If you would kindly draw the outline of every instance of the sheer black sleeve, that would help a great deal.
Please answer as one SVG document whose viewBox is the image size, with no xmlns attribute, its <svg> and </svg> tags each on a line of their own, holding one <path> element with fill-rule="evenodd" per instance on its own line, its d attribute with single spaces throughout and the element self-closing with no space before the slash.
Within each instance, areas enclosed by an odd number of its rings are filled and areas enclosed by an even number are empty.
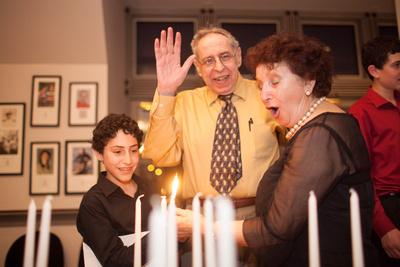
<svg viewBox="0 0 400 267">
<path fill-rule="evenodd" d="M 259 186 L 257 196 L 264 191 L 272 191 L 271 196 L 266 204 L 265 209 L 261 216 L 246 220 L 243 225 L 243 233 L 246 241 L 250 247 L 257 247 L 273 245 L 294 239 L 306 225 L 308 212 L 308 197 L 311 190 L 313 189 L 319 202 L 343 174 L 348 171 L 348 167 L 343 158 L 338 143 L 328 130 L 322 126 L 313 126 L 302 130 L 288 145 L 282 167 L 282 170 L 275 179 L 267 170 Z M 268 187 L 276 186 L 272 189 Z"/>
</svg>

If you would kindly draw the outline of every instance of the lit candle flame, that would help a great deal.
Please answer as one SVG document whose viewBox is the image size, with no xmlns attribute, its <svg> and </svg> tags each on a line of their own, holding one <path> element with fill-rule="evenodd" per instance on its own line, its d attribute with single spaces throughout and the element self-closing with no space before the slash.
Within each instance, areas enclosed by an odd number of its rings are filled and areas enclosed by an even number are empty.
<svg viewBox="0 0 400 267">
<path fill-rule="evenodd" d="M 175 200 L 175 199 L 177 192 L 179 184 L 179 180 L 177 174 L 176 174 L 173 180 L 172 184 L 171 199 L 171 200 Z"/>
</svg>

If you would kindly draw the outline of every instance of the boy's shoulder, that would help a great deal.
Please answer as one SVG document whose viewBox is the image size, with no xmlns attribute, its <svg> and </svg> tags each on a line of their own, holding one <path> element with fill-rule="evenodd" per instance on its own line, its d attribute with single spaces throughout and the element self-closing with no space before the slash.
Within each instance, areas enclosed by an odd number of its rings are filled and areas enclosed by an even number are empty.
<svg viewBox="0 0 400 267">
<path fill-rule="evenodd" d="M 365 112 L 372 103 L 368 93 L 364 95 L 359 99 L 352 104 L 349 109 L 349 112 L 352 114 L 363 112 Z"/>
</svg>

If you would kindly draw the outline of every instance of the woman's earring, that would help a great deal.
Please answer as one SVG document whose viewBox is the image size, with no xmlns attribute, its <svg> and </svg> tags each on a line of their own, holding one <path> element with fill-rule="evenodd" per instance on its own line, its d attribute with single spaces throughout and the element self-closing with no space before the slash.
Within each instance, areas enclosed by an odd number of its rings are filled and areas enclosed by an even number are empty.
<svg viewBox="0 0 400 267">
<path fill-rule="evenodd" d="M 311 95 L 311 91 L 310 90 L 306 90 L 305 92 L 306 96 L 310 96 Z"/>
</svg>

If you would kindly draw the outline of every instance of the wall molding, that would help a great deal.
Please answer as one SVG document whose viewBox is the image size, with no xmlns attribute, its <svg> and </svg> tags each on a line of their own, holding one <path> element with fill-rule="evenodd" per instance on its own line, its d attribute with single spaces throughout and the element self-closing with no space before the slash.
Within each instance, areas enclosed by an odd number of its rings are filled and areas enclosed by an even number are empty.
<svg viewBox="0 0 400 267">
<path fill-rule="evenodd" d="M 23 227 L 26 225 L 27 217 L 27 211 L 20 210 L 22 211 L 0 211 L 0 227 Z M 51 225 L 74 225 L 76 222 L 76 218 L 78 211 L 77 209 L 62 209 L 58 210 L 52 210 Z M 40 225 L 41 211 L 42 210 L 38 210 L 36 216 L 37 225 Z"/>
</svg>

